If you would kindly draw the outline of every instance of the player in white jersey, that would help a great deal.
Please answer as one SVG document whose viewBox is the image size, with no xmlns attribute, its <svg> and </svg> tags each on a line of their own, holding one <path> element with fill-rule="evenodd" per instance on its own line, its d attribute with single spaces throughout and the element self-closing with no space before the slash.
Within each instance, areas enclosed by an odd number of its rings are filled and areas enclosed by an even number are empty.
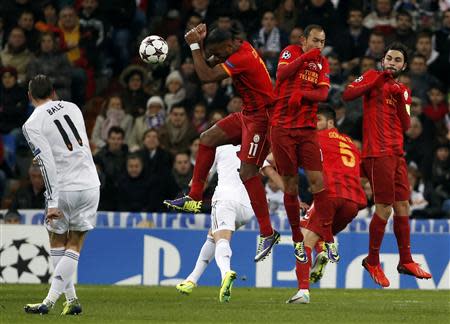
<svg viewBox="0 0 450 324">
<path fill-rule="evenodd" d="M 30 81 L 28 94 L 31 102 L 35 109 L 23 126 L 23 133 L 41 170 L 46 188 L 46 202 L 45 225 L 49 234 L 52 262 L 54 266 L 53 280 L 47 296 L 42 303 L 34 304 L 27 304 L 24 308 L 27 313 L 46 314 L 54 305 L 63 292 L 66 296 L 66 300 L 62 315 L 73 315 L 81 313 L 81 306 L 77 298 L 73 282 L 73 276 L 77 269 L 79 256 L 86 233 L 94 227 L 99 198 L 99 189 L 100 183 L 90 148 L 83 117 L 81 111 L 75 104 L 64 101 L 54 101 L 55 94 L 50 80 L 45 75 L 38 75 Z"/>
<path fill-rule="evenodd" d="M 176 286 L 178 291 L 185 294 L 190 294 L 213 257 L 214 257 L 221 273 L 222 281 L 219 297 L 219 302 L 229 302 L 231 295 L 231 290 L 233 282 L 236 278 L 236 272 L 232 271 L 230 264 L 232 253 L 230 243 L 233 232 L 243 225 L 245 225 L 254 215 L 247 192 L 239 176 L 238 170 L 240 166 L 240 161 L 236 154 L 240 150 L 240 146 L 225 145 L 217 148 L 214 162 L 218 175 L 218 182 L 212 200 L 211 227 L 208 233 L 207 238 L 201 249 L 194 269 L 190 275 L 181 283 Z"/>
</svg>

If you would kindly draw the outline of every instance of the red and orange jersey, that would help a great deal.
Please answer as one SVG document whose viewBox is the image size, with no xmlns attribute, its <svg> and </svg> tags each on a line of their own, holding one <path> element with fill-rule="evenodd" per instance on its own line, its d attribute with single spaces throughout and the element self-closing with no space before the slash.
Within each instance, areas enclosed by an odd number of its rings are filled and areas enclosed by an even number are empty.
<svg viewBox="0 0 450 324">
<path fill-rule="evenodd" d="M 289 107 L 288 102 L 294 91 L 299 90 L 313 90 L 320 86 L 325 86 L 329 87 L 329 66 L 328 61 L 324 56 L 319 56 L 317 60 L 305 62 L 303 64 L 296 73 L 282 81 L 277 80 L 275 88 L 275 93 L 276 99 L 274 109 L 271 115 L 271 125 L 286 128 L 293 128 L 316 127 L 318 103 L 302 97 L 300 108 L 296 106 Z M 289 64 L 303 54 L 302 48 L 297 45 L 288 45 L 280 54 L 278 66 Z"/>
<path fill-rule="evenodd" d="M 406 109 L 409 115 L 409 106 L 411 102 L 410 90 L 404 85 L 396 81 L 392 78 L 386 78 L 384 83 L 380 86 L 374 86 L 363 95 L 363 142 L 362 157 L 375 157 L 391 155 L 403 155 L 403 131 L 401 121 L 397 109 Z M 381 72 L 373 70 L 369 70 L 348 86 L 348 91 L 352 88 L 364 86 L 374 82 Z M 391 94 L 389 90 L 393 84 L 397 84 L 401 88 L 402 98 L 397 97 Z"/>
<path fill-rule="evenodd" d="M 366 206 L 366 197 L 361 185 L 360 176 L 360 153 L 349 137 L 339 133 L 336 128 L 317 131 L 320 146 L 322 151 L 323 159 L 323 170 L 325 186 L 330 197 L 337 197 L 352 200 L 362 207 Z"/>
<path fill-rule="evenodd" d="M 265 110 L 273 105 L 274 97 L 272 82 L 264 62 L 256 51 L 248 42 L 244 41 L 238 50 L 229 57 L 222 65 L 224 69 L 233 80 L 233 84 L 243 100 L 243 112 L 254 112 L 259 111 L 265 113 Z"/>
</svg>

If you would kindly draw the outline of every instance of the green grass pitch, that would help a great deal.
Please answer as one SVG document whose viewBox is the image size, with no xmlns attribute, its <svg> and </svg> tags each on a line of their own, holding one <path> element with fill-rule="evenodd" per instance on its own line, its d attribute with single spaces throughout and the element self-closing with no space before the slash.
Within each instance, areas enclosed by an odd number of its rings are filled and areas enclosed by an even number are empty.
<svg viewBox="0 0 450 324">
<path fill-rule="evenodd" d="M 83 307 L 83 315 L 63 317 L 59 315 L 62 309 L 62 298 L 51 312 L 44 316 L 24 313 L 23 306 L 27 303 L 37 303 L 47 294 L 48 285 L 23 285 L 1 284 L 0 289 L 0 323 L 52 323 L 56 322 L 87 323 L 166 323 L 170 322 L 187 323 L 246 323 L 250 322 L 267 323 L 399 323 L 407 324 L 414 323 L 450 323 L 450 291 L 390 290 L 366 290 L 316 289 L 311 291 L 311 303 L 307 305 L 288 305 L 284 302 L 295 293 L 295 289 L 234 288 L 230 303 L 221 305 L 218 301 L 218 287 L 197 287 L 190 296 L 181 295 L 172 287 L 116 286 L 77 286 L 77 293 Z"/>
</svg>

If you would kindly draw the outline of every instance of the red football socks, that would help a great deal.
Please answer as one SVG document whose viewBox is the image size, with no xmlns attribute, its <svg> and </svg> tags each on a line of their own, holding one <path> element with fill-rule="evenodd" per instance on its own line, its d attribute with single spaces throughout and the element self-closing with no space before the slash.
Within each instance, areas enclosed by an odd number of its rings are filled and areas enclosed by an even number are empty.
<svg viewBox="0 0 450 324">
<path fill-rule="evenodd" d="M 272 235 L 273 231 L 270 219 L 267 200 L 265 190 L 263 184 L 259 175 L 256 175 L 243 182 L 249 196 L 253 210 L 258 221 L 261 235 L 265 237 Z"/>
<path fill-rule="evenodd" d="M 399 253 L 400 259 L 401 264 L 409 263 L 413 262 L 410 249 L 410 233 L 409 216 L 400 216 L 394 215 L 394 222 L 393 227 L 395 236 L 396 236 Z"/>
<path fill-rule="evenodd" d="M 300 208 L 298 196 L 294 194 L 294 195 L 285 192 L 284 197 L 284 203 L 288 219 L 291 227 L 292 233 L 292 238 L 294 242 L 299 242 L 303 241 L 303 235 L 300 228 Z"/>
<path fill-rule="evenodd" d="M 214 162 L 216 149 L 215 147 L 212 147 L 201 144 L 199 144 L 199 148 L 194 169 L 193 174 L 192 183 L 189 195 L 192 199 L 197 201 L 202 200 L 203 192 L 206 180 L 210 170 Z"/>
<path fill-rule="evenodd" d="M 322 239 L 326 242 L 332 242 L 334 241 L 332 233 L 332 228 L 333 216 L 334 216 L 332 212 L 333 208 L 332 208 L 330 200 L 328 198 L 327 190 L 323 190 L 319 192 L 314 194 L 313 193 L 314 199 L 314 207 L 316 211 L 317 216 L 321 219 L 321 221 L 323 228 L 322 235 Z"/>
<path fill-rule="evenodd" d="M 298 284 L 298 288 L 301 289 L 309 289 L 309 279 L 311 264 L 311 248 L 306 246 L 305 245 L 305 250 L 307 254 L 308 258 L 308 262 L 306 263 L 301 263 L 297 261 L 296 262 L 296 273 Z"/>
<path fill-rule="evenodd" d="M 369 228 L 369 253 L 367 258 L 367 262 L 371 265 L 376 265 L 380 263 L 379 256 L 379 251 L 381 246 L 385 231 L 385 226 L 386 228 L 387 221 L 382 218 L 375 213 L 374 214 L 371 221 Z"/>
</svg>

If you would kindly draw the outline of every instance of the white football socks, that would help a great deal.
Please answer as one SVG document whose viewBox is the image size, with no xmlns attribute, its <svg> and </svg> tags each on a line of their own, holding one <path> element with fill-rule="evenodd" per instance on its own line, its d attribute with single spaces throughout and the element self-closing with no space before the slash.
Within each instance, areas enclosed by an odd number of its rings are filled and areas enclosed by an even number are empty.
<svg viewBox="0 0 450 324">
<path fill-rule="evenodd" d="M 65 247 L 58 247 L 54 248 L 51 248 L 50 253 L 51 258 L 54 270 L 54 272 L 57 266 L 57 265 L 64 255 L 65 251 Z M 66 299 L 68 302 L 72 302 L 73 300 L 77 299 L 77 297 L 75 289 L 73 282 L 73 280 L 70 280 L 70 281 L 66 287 L 65 291 L 64 291 Z"/>
<path fill-rule="evenodd" d="M 186 280 L 191 281 L 197 283 L 199 279 L 206 269 L 208 265 L 213 258 L 216 245 L 215 244 L 213 237 L 208 235 L 206 240 L 201 249 L 194 269 L 190 275 L 188 276 Z"/>
<path fill-rule="evenodd" d="M 62 256 L 56 266 L 54 271 L 52 283 L 48 294 L 46 298 L 44 299 L 44 303 L 51 306 L 54 305 L 60 296 L 66 289 L 68 287 L 77 268 L 78 264 L 79 253 L 73 250 L 65 250 L 64 256 Z"/>
<path fill-rule="evenodd" d="M 216 262 L 220 270 L 222 279 L 223 280 L 227 272 L 231 270 L 230 267 L 232 252 L 229 241 L 225 239 L 221 239 L 216 243 L 215 258 Z"/>
</svg>

